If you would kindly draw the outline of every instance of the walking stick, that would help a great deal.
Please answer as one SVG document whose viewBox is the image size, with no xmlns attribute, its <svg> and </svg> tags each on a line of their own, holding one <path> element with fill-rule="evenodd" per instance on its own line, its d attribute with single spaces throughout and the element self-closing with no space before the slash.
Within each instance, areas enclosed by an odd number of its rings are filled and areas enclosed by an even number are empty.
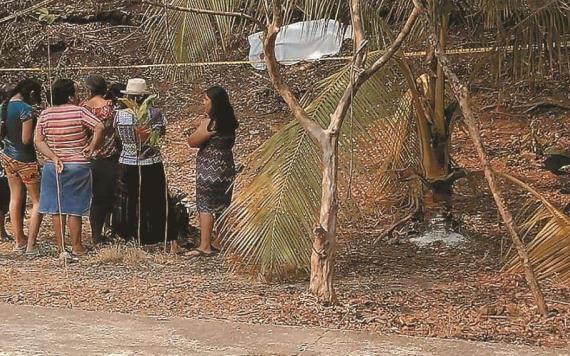
<svg viewBox="0 0 570 356">
<path fill-rule="evenodd" d="M 67 260 L 71 257 L 65 249 L 65 244 L 64 227 L 62 213 L 61 202 L 61 198 L 60 179 L 58 170 L 57 166 L 54 161 L 54 170 L 56 181 L 57 204 L 58 206 L 58 214 L 60 222 L 61 243 L 62 251 L 59 257 L 63 260 L 65 265 L 67 264 Z M 47 50 L 48 54 L 48 81 L 50 89 L 49 91 L 50 95 L 50 105 L 54 106 L 53 105 L 53 90 L 51 70 L 51 61 L 50 40 L 50 36 L 48 31 L 47 43 L 48 42 Z"/>
<path fill-rule="evenodd" d="M 57 166 L 54 161 L 54 166 L 56 182 L 57 203 L 58 207 L 58 215 L 60 222 L 61 246 L 62 250 L 59 256 L 64 262 L 65 265 L 67 265 L 68 260 L 74 261 L 72 254 L 67 251 L 65 247 L 65 241 L 63 217 L 62 209 L 61 204 L 61 196 L 62 196 L 60 184 L 61 180 L 60 179 L 60 174 Z"/>
<path fill-rule="evenodd" d="M 165 210 L 165 222 L 164 243 L 164 253 L 166 253 L 167 252 L 168 234 L 169 212 L 169 208 L 168 189 L 168 182 L 166 174 L 166 171 L 163 164 L 163 172 L 165 179 L 165 203 L 166 201 Z"/>
</svg>

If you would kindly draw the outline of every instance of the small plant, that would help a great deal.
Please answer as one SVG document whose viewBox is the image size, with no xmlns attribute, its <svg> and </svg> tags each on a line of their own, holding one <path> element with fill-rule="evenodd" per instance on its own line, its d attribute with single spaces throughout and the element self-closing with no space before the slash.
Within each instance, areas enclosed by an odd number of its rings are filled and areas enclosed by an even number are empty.
<svg viewBox="0 0 570 356">
<path fill-rule="evenodd" d="M 149 95 L 140 105 L 134 100 L 123 98 L 119 99 L 121 103 L 125 105 L 134 114 L 136 122 L 136 131 L 140 140 L 140 144 L 146 143 L 153 147 L 160 147 L 162 142 L 160 133 L 151 129 L 149 126 L 150 121 L 149 112 L 149 108 L 152 107 L 158 96 L 156 95 Z M 145 133 L 149 133 L 146 136 Z M 140 139 L 144 137 L 144 140 Z"/>
<path fill-rule="evenodd" d="M 41 22 L 47 23 L 48 25 L 52 24 L 56 20 L 57 16 L 53 14 L 51 14 L 47 8 L 41 8 L 43 9 L 39 9 L 36 13 L 38 16 L 38 20 Z"/>
</svg>

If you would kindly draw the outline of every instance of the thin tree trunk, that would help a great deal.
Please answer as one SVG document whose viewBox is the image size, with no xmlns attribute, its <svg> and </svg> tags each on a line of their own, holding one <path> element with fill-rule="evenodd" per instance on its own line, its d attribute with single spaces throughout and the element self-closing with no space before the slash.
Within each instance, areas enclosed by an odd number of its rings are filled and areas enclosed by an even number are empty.
<svg viewBox="0 0 570 356">
<path fill-rule="evenodd" d="M 319 226 L 315 229 L 315 233 L 311 258 L 311 273 L 309 290 L 320 300 L 325 302 L 336 303 L 336 296 L 333 285 L 334 275 L 334 265 L 336 246 L 336 224 L 338 208 L 337 196 L 338 136 L 329 134 L 328 133 L 327 142 L 323 147 L 323 167 L 322 190 Z"/>
<path fill-rule="evenodd" d="M 351 0 L 351 13 L 355 38 L 355 46 L 353 64 L 356 68 L 353 79 L 346 88 L 334 111 L 331 115 L 331 122 L 326 130 L 311 119 L 281 76 L 275 54 L 275 44 L 276 38 L 282 24 L 283 18 L 280 0 L 273 0 L 272 5 L 273 20 L 267 27 L 264 43 L 264 54 L 269 76 L 274 87 L 288 105 L 293 114 L 300 124 L 319 145 L 322 151 L 323 163 L 322 196 L 319 223 L 315 231 L 315 237 L 311 259 L 311 276 L 309 290 L 322 301 L 337 302 L 333 286 L 334 274 L 334 255 L 336 248 L 336 227 L 338 207 L 337 196 L 337 181 L 338 159 L 337 153 L 338 137 L 340 129 L 354 97 L 363 83 L 375 74 L 388 62 L 399 49 L 411 30 L 420 13 L 419 8 L 415 7 L 401 31 L 392 44 L 381 57 L 368 68 L 364 69 L 365 53 L 365 45 L 364 32 L 360 16 L 360 0 Z"/>
<path fill-rule="evenodd" d="M 444 52 L 438 44 L 435 34 L 430 35 L 430 41 L 436 50 L 436 55 L 442 67 L 450 80 L 451 87 L 459 103 L 464 116 L 464 120 L 484 170 L 484 174 L 494 198 L 499 212 L 512 239 L 513 243 L 522 262 L 527 282 L 530 288 L 539 311 L 543 316 L 547 316 L 548 312 L 541 289 L 538 283 L 525 246 L 517 232 L 513 222 L 513 218 L 505 203 L 500 190 L 495 180 L 493 172 L 480 138 L 480 134 L 469 101 L 469 92 L 466 86 L 462 84 L 450 67 L 449 62 Z"/>
</svg>

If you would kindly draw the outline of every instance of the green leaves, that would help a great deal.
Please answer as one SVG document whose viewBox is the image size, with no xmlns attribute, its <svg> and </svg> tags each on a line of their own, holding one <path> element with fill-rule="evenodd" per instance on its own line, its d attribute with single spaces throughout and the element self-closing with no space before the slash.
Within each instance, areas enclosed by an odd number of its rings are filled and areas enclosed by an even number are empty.
<svg viewBox="0 0 570 356">
<path fill-rule="evenodd" d="M 525 0 L 478 0 L 477 5 L 483 18 L 486 29 L 495 31 L 494 45 L 498 48 L 495 71 L 498 77 L 506 71 L 514 78 L 533 77 L 542 74 L 567 71 L 570 60 L 567 50 L 562 49 L 570 39 L 570 2 L 566 0 L 529 1 Z"/>
<path fill-rule="evenodd" d="M 47 8 L 42 8 L 38 10 L 37 10 L 36 14 L 38 15 L 38 20 L 47 24 L 50 25 L 56 20 L 57 16 L 53 14 L 51 14 Z"/>
<path fill-rule="evenodd" d="M 219 58 L 219 53 L 218 49 L 220 45 L 224 52 L 228 47 L 235 21 L 240 21 L 230 17 L 198 14 L 157 7 L 149 7 L 147 13 L 149 20 L 144 25 L 149 35 L 149 47 L 157 63 L 165 63 L 197 62 Z M 222 11 L 237 11 L 243 1 L 237 0 L 175 0 L 168 3 L 175 6 Z M 175 77 L 183 73 L 178 70 L 169 74 Z M 192 68 L 188 73 L 196 72 L 197 68 Z"/>
<path fill-rule="evenodd" d="M 159 97 L 155 94 L 148 96 L 140 105 L 134 100 L 127 98 L 120 98 L 119 101 L 124 105 L 134 114 L 138 128 L 148 128 L 149 120 L 149 108 L 153 106 L 155 101 Z M 149 135 L 146 142 L 151 146 L 155 147 L 159 147 L 162 143 L 162 136 L 159 132 L 153 131 L 149 129 L 150 131 Z"/>
</svg>

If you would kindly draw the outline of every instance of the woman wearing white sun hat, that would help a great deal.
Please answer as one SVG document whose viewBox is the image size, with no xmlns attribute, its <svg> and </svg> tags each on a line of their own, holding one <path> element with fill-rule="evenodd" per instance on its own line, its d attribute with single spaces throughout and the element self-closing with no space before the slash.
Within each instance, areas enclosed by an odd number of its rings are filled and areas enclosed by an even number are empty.
<svg viewBox="0 0 570 356">
<path fill-rule="evenodd" d="M 166 178 L 160 148 L 156 143 L 157 139 L 165 135 L 167 122 L 161 111 L 150 104 L 143 118 L 137 116 L 132 107 L 119 110 L 115 113 L 114 124 L 121 142 L 122 149 L 119 158 L 119 190 L 117 206 L 113 215 L 115 232 L 124 239 L 133 239 L 143 244 L 152 244 L 175 239 L 177 234 L 176 225 L 172 220 L 175 215 L 169 212 L 168 206 Z M 128 80 L 126 89 L 122 91 L 130 102 L 140 106 L 149 98 L 150 92 L 144 79 L 137 78 Z"/>
</svg>

